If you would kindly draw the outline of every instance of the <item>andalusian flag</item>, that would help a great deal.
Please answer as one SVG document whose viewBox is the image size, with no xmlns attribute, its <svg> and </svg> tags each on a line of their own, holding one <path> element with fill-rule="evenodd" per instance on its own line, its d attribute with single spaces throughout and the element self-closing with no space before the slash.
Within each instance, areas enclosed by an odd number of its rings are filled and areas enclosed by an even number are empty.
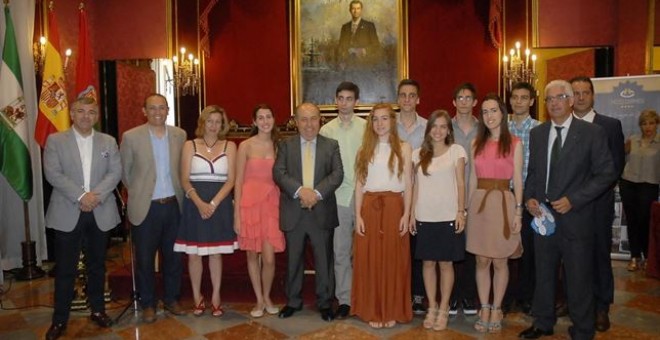
<svg viewBox="0 0 660 340">
<path fill-rule="evenodd" d="M 88 36 L 88 28 L 85 8 L 83 2 L 81 2 L 79 8 L 79 30 L 78 49 L 76 71 L 76 78 L 75 89 L 77 98 L 85 97 L 89 97 L 97 101 L 97 94 L 93 82 L 93 69 L 91 49 Z"/>
<path fill-rule="evenodd" d="M 55 15 L 51 2 L 48 15 L 48 39 L 46 47 L 42 87 L 39 102 L 39 113 L 37 117 L 35 132 L 35 140 L 44 148 L 48 135 L 53 133 L 66 130 L 70 127 L 70 121 L 67 97 L 65 87 L 65 81 L 63 69 L 63 64 L 60 52 L 59 35 Z"/>
<path fill-rule="evenodd" d="M 12 187 L 24 201 L 28 201 L 32 196 L 32 174 L 30 156 L 28 146 L 28 134 L 27 113 L 23 94 L 21 70 L 13 23 L 11 17 L 9 6 L 5 4 L 4 13 L 5 11 L 6 30 L 4 38 L 2 61 L 0 68 L 0 113 L 0 171 Z"/>
</svg>

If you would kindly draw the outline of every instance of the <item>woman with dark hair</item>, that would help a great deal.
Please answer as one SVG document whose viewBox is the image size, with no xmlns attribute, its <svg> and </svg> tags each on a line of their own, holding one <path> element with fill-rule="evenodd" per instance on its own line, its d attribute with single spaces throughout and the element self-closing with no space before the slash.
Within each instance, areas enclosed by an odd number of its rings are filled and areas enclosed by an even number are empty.
<svg viewBox="0 0 660 340">
<path fill-rule="evenodd" d="M 657 200 L 660 181 L 660 136 L 657 131 L 660 120 L 658 113 L 654 110 L 646 109 L 640 114 L 638 123 L 641 131 L 641 135 L 633 135 L 626 141 L 625 148 L 628 157 L 619 186 L 623 205 L 627 221 L 627 228 L 631 254 L 631 260 L 628 266 L 628 271 L 635 271 L 643 267 L 642 255 L 648 256 L 649 229 L 651 206 Z"/>
<path fill-rule="evenodd" d="M 477 135 L 472 147 L 474 160 L 471 164 L 470 199 L 466 232 L 467 243 L 466 250 L 476 255 L 476 277 L 478 294 L 481 305 L 478 319 L 474 326 L 478 332 L 501 332 L 503 315 L 501 306 L 508 282 L 508 259 L 520 257 L 522 250 L 520 231 L 522 223 L 523 199 L 522 166 L 523 162 L 522 145 L 519 139 L 511 134 L 508 129 L 506 106 L 496 94 L 489 94 L 483 100 Z M 489 303 L 491 288 L 493 292 L 492 307 Z M 495 272 L 491 280 L 491 264 Z M 513 185 L 513 194 L 510 189 L 511 181 Z"/>
<path fill-rule="evenodd" d="M 409 144 L 399 139 L 396 124 L 396 115 L 390 104 L 379 104 L 374 106 L 368 117 L 362 145 L 358 151 L 356 159 L 355 220 L 356 235 L 354 239 L 353 276 L 351 304 L 353 314 L 365 321 L 373 328 L 392 328 L 397 322 L 404 323 L 412 320 L 410 265 L 409 235 L 408 231 L 412 194 L 412 173 L 411 148 Z"/>
<path fill-rule="evenodd" d="M 209 105 L 201 111 L 195 133 L 197 138 L 186 142 L 182 150 L 180 174 L 182 187 L 186 194 L 186 198 L 183 203 L 181 224 L 178 236 L 174 246 L 174 251 L 188 253 L 188 265 L 194 301 L 193 315 L 201 316 L 206 308 L 204 297 L 201 293 L 201 282 L 203 270 L 202 256 L 209 256 L 208 264 L 212 283 L 211 306 L 213 316 L 219 317 L 224 314 L 220 301 L 220 292 L 222 272 L 222 261 L 221 254 L 232 254 L 238 246 L 233 228 L 233 206 L 231 193 L 234 186 L 236 149 L 235 143 L 227 140 L 226 136 L 229 129 L 228 119 L 225 110 L 215 105 Z"/>
<path fill-rule="evenodd" d="M 429 306 L 423 327 L 427 329 L 432 328 L 437 331 L 446 329 L 449 315 L 449 301 L 454 283 L 453 261 L 462 261 L 465 253 L 465 235 L 463 231 L 466 222 L 465 209 L 465 165 L 467 157 L 464 148 L 458 144 L 454 144 L 453 129 L 450 116 L 446 110 L 436 110 L 429 116 L 421 148 L 414 150 L 412 156 L 415 178 L 413 190 L 413 204 L 410 225 L 411 233 L 418 233 L 415 258 L 423 261 L 423 278 Z M 436 270 L 439 264 L 440 270 L 440 282 L 441 300 L 439 306 L 435 298 L 438 284 Z"/>
<path fill-rule="evenodd" d="M 278 132 L 272 110 L 268 105 L 260 104 L 255 107 L 252 114 L 253 124 L 251 137 L 239 144 L 236 171 L 236 182 L 234 194 L 236 204 L 234 210 L 234 230 L 238 235 L 239 248 L 247 252 L 248 273 L 258 302 L 249 314 L 256 318 L 263 316 L 265 311 L 269 314 L 277 314 L 279 310 L 270 299 L 270 293 L 275 273 L 275 253 L 284 251 L 285 247 L 284 236 L 279 227 L 279 190 L 272 177 L 272 169 L 275 159 L 275 149 L 278 138 Z"/>
</svg>

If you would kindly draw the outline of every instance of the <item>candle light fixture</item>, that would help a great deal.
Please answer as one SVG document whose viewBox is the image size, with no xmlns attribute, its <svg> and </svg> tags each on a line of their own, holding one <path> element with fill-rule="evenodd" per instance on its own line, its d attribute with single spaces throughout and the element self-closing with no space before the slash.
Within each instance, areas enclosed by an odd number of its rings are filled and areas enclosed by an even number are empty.
<svg viewBox="0 0 660 340">
<path fill-rule="evenodd" d="M 521 55 L 521 42 L 516 42 L 513 48 L 509 52 L 509 56 L 505 55 L 502 57 L 503 67 L 503 83 L 505 93 L 510 91 L 514 84 L 520 82 L 526 82 L 534 86 L 538 79 L 536 71 L 536 65 L 537 55 L 532 53 L 532 51 L 528 48 L 524 48 L 524 56 Z"/>
<path fill-rule="evenodd" d="M 195 58 L 194 54 L 190 53 L 186 55 L 186 47 L 180 47 L 180 56 L 176 55 L 172 57 L 172 61 L 174 76 L 172 80 L 176 89 L 177 95 L 185 96 L 188 95 L 195 95 L 199 92 L 200 80 L 200 62 L 198 58 Z"/>
</svg>

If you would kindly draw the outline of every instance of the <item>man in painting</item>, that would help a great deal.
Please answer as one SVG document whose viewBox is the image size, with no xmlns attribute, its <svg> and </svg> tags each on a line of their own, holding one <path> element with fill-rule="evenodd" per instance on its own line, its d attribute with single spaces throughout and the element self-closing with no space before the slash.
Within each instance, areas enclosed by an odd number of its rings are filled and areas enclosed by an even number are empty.
<svg viewBox="0 0 660 340">
<path fill-rule="evenodd" d="M 352 17 L 351 21 L 344 24 L 341 29 L 338 50 L 338 60 L 341 69 L 367 65 L 372 65 L 382 59 L 382 49 L 376 32 L 375 23 L 362 19 L 362 13 L 363 5 L 361 1 L 356 0 L 349 3 L 349 11 Z"/>
</svg>

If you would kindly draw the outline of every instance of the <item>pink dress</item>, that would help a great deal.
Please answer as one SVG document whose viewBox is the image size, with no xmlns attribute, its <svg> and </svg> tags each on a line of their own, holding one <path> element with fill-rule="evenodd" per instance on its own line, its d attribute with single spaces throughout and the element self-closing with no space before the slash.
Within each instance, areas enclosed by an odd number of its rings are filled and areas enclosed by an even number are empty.
<svg viewBox="0 0 660 340">
<path fill-rule="evenodd" d="M 493 258 L 517 258 L 522 254 L 522 250 L 520 233 L 509 233 L 508 238 L 503 234 L 503 226 L 510 228 L 513 224 L 513 219 L 515 215 L 515 198 L 512 191 L 508 189 L 508 183 L 513 178 L 514 166 L 514 152 L 516 145 L 521 141 L 516 137 L 512 135 L 512 144 L 510 153 L 504 157 L 498 157 L 498 142 L 489 140 L 480 154 L 476 156 L 474 160 L 475 172 L 477 179 L 504 180 L 504 190 L 490 190 L 479 188 L 471 195 L 466 230 L 466 250 L 473 254 Z M 482 212 L 478 211 L 483 204 Z"/>
<path fill-rule="evenodd" d="M 274 163 L 274 159 L 248 158 L 245 165 L 245 171 L 241 198 L 239 204 L 239 210 L 241 222 L 238 240 L 240 249 L 261 253 L 263 242 L 267 242 L 274 248 L 275 252 L 282 252 L 285 248 L 284 236 L 279 227 L 279 190 L 272 177 L 272 170 Z"/>
</svg>

